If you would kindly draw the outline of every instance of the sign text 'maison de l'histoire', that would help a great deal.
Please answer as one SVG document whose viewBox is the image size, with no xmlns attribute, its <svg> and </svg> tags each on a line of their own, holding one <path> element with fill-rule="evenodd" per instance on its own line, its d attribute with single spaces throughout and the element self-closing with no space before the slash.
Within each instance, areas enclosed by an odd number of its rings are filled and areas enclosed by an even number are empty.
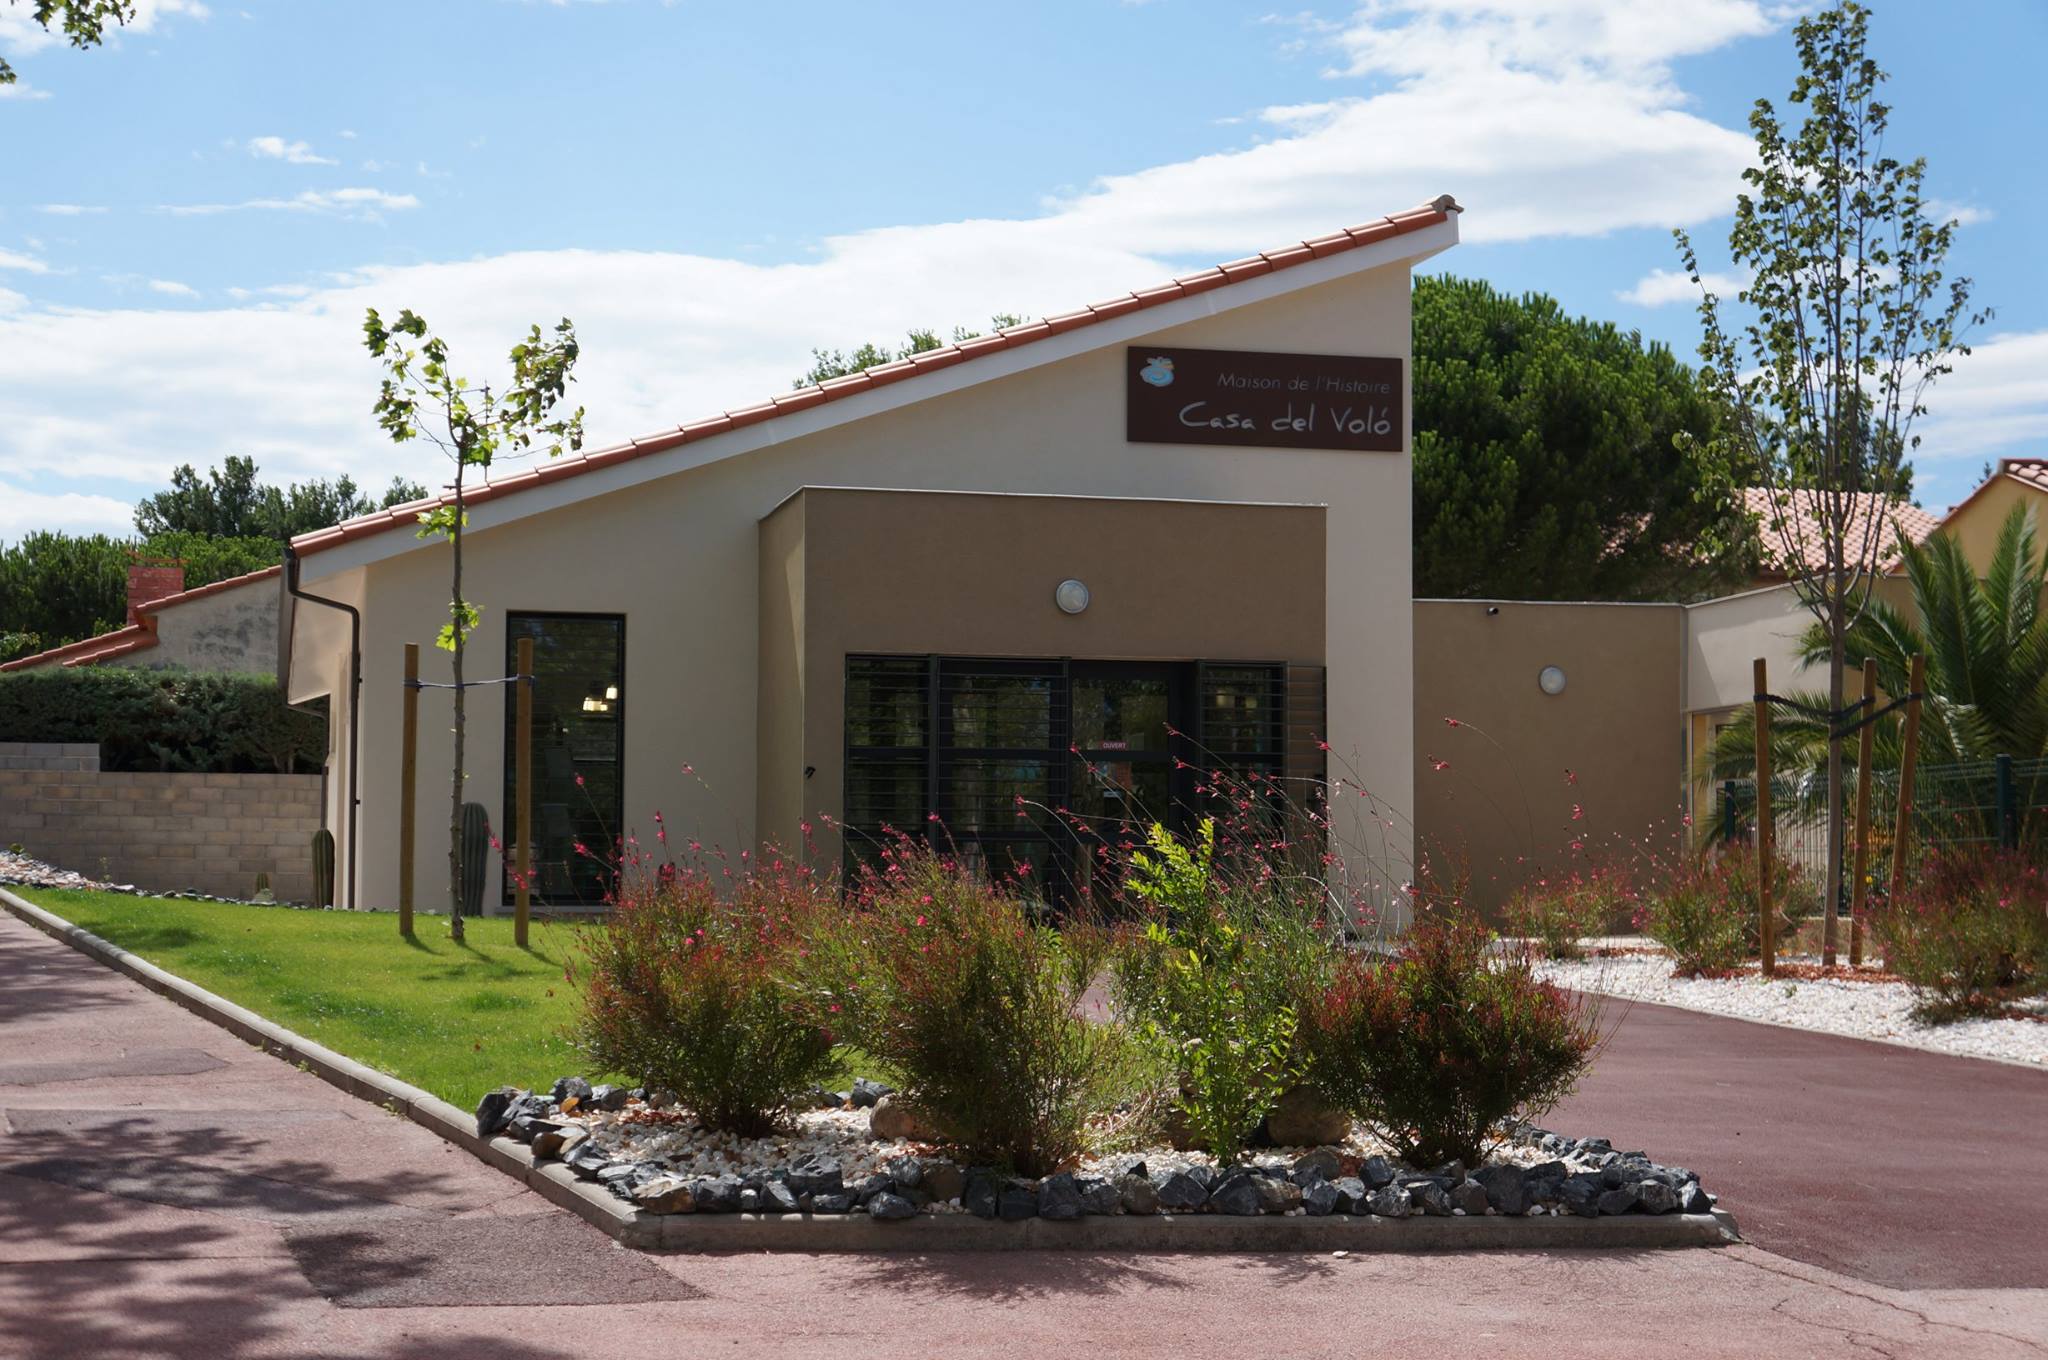
<svg viewBox="0 0 2048 1360">
<path fill-rule="evenodd" d="M 1127 438 L 1134 442 L 1190 443 L 1397 452 L 1404 446 L 1403 375 L 1399 358 L 1136 347 L 1127 349 Z"/>
</svg>

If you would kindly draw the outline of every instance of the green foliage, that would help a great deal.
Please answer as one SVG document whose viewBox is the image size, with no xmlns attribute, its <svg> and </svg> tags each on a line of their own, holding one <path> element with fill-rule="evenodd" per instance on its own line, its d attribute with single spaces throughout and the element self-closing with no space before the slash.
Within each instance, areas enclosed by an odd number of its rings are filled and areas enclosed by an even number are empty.
<svg viewBox="0 0 2048 1360">
<path fill-rule="evenodd" d="M 127 566 L 138 556 L 179 559 L 185 564 L 185 588 L 192 589 L 277 564 L 278 545 L 262 539 L 220 539 L 188 534 L 170 534 L 138 542 L 100 534 L 80 535 L 34 530 L 0 551 L 0 633 L 34 635 L 38 645 L 18 654 L 60 646 L 119 628 L 126 619 Z M 9 659 L 0 645 L 0 660 Z"/>
<path fill-rule="evenodd" d="M 1660 889 L 1648 895 L 1635 924 L 1673 954 L 1675 974 L 1689 976 L 1734 970 L 1759 953 L 1761 919 L 1755 853 L 1739 851 L 1707 858 L 1693 858 L 1678 864 Z M 1778 918 L 1777 939 L 1784 940 L 1799 921 L 1821 909 L 1820 886 L 1804 870 L 1781 857 L 1774 860 L 1772 878 L 1773 908 Z"/>
<path fill-rule="evenodd" d="M 1583 958 L 1583 938 L 1603 935 L 1629 915 L 1634 899 L 1626 873 L 1614 865 L 1591 865 L 1560 875 L 1546 875 L 1517 887 L 1505 906 L 1506 922 L 1520 935 L 1535 940 L 1543 956 L 1556 961 Z"/>
<path fill-rule="evenodd" d="M 1176 1074 L 1182 1118 L 1196 1142 L 1220 1159 L 1238 1156 L 1283 1093 L 1302 1078 L 1305 1061 L 1296 1044 L 1301 1006 L 1322 987 L 1333 953 L 1319 925 L 1319 898 L 1290 895 L 1286 878 L 1236 877 L 1217 869 L 1215 822 L 1205 819 L 1191 844 L 1183 844 L 1157 823 L 1147 832 L 1147 847 L 1132 852 L 1126 888 L 1148 913 L 1141 929 L 1125 932 L 1111 964 L 1118 1005 Z"/>
<path fill-rule="evenodd" d="M 35 670 L 0 675 L 0 741 L 99 742 L 102 769 L 117 771 L 315 771 L 324 763 L 327 742 L 324 717 L 289 708 L 272 677 L 101 667 Z"/>
<path fill-rule="evenodd" d="M 1980 574 L 1955 538 L 1940 532 L 1921 545 L 1902 544 L 1903 560 L 1914 598 L 1910 615 L 1876 599 L 1847 637 L 1847 655 L 1875 659 L 1880 690 L 1889 696 L 1907 693 L 1912 656 L 1927 657 L 1926 691 L 1917 758 L 1922 766 L 1972 763 L 2004 753 L 2022 761 L 2048 757 L 2048 612 L 2040 607 L 2048 581 L 2048 553 L 2042 552 L 2033 518 L 2025 506 L 2015 506 L 2001 527 L 1991 558 Z M 1827 725 L 1799 711 L 1778 711 L 1772 721 L 1773 767 L 1796 783 L 1809 813 L 1823 788 L 1827 749 Z M 1754 773 L 1754 717 L 1746 708 L 1719 735 L 1705 758 L 1716 778 L 1739 778 Z M 1880 772 L 1898 770 L 1903 739 L 1901 710 L 1880 719 L 1873 738 L 1873 767 Z M 1801 660 L 1810 666 L 1829 655 L 1828 633 L 1815 623 L 1801 639 Z M 1826 696 L 1794 691 L 1793 700 L 1825 709 Z"/>
<path fill-rule="evenodd" d="M 1890 967 L 1905 977 L 1918 993 L 1917 1013 L 1926 1020 L 1948 1021 L 1974 1014 L 1998 1013 L 2018 998 L 2048 990 L 2048 879 L 2039 863 L 2011 852 L 1971 851 L 1937 853 L 1920 867 L 1913 883 L 1891 904 L 1877 914 L 1876 924 Z"/>
<path fill-rule="evenodd" d="M 880 867 L 864 872 L 848 920 L 813 942 L 811 964 L 830 1014 L 839 1018 L 849 1039 L 885 1067 L 905 1095 L 965 1157 L 1012 1167 L 1024 1175 L 1046 1175 L 1087 1148 L 1089 1116 L 1110 1108 L 1127 1093 L 1122 1081 L 1132 1071 L 1127 1034 L 1113 1024 L 1093 1022 L 1082 1013 L 1083 996 L 1102 961 L 1092 932 L 1062 933 L 1038 921 L 1013 889 L 981 883 L 959 864 L 905 840 L 883 850 Z"/>
<path fill-rule="evenodd" d="M 1608 324 L 1569 316 L 1547 295 L 1506 296 L 1482 281 L 1421 276 L 1413 287 L 1415 589 L 1418 596 L 1593 599 L 1667 599 L 1700 596 L 1740 578 L 1747 564 L 1734 549 L 1743 525 L 1727 477 L 1704 453 L 1719 432 L 1718 407 L 1693 374 L 1664 347 Z"/>
<path fill-rule="evenodd" d="M 934 330 L 920 328 L 907 331 L 905 343 L 894 348 L 887 345 L 864 342 L 850 351 L 812 349 L 813 365 L 806 373 L 793 381 L 792 388 L 801 389 L 936 349 L 945 343 Z M 1001 330 L 1022 324 L 1022 317 L 1000 312 L 991 318 L 991 328 Z M 957 343 L 977 337 L 981 332 L 955 326 L 950 343 Z"/>
<path fill-rule="evenodd" d="M 45 650 L 41 635 L 31 631 L 0 631 L 0 664 Z"/>
<path fill-rule="evenodd" d="M 826 913 L 838 910 L 835 887 L 777 860 L 777 868 L 751 868 L 734 885 L 697 866 L 626 881 L 605 924 L 586 933 L 576 974 L 582 1005 L 572 1036 L 594 1064 L 652 1086 L 668 1087 L 709 1128 L 749 1135 L 767 1134 L 793 1104 L 832 1073 L 833 1033 L 798 989 L 804 950 Z"/>
<path fill-rule="evenodd" d="M 280 546 L 295 536 L 401 503 L 422 499 L 426 492 L 422 486 L 396 477 L 380 500 L 359 492 L 352 478 L 343 474 L 330 483 L 323 479 L 280 487 L 257 482 L 258 466 L 252 458 L 229 455 L 221 468 L 210 468 L 203 479 L 189 463 L 173 471 L 171 489 L 145 497 L 136 507 L 135 526 L 146 537 L 180 534 L 217 538 L 264 538 Z"/>
<path fill-rule="evenodd" d="M 1516 1112 L 1537 1113 L 1565 1096 L 1588 1065 L 1598 1039 L 1595 1014 L 1550 984 L 1536 980 L 1525 957 L 1488 958 L 1489 934 L 1474 921 L 1418 921 L 1398 955 L 1384 963 L 1349 954 L 1303 1027 L 1316 1087 L 1334 1107 L 1350 1111 L 1414 1166 L 1433 1166 L 1454 1159 L 1477 1165 L 1496 1127 Z"/>
<path fill-rule="evenodd" d="M 32 0 L 31 21 L 46 30 L 57 29 L 72 47 L 80 49 L 100 45 L 107 25 L 125 25 L 136 16 L 136 0 Z M 4 59 L 0 59 L 0 86 L 15 84 L 18 75 Z"/>
</svg>

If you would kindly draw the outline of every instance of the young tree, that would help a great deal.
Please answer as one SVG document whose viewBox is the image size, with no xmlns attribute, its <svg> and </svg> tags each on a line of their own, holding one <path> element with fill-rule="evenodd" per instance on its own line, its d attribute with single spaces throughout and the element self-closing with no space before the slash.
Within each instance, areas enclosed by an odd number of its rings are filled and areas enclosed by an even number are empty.
<svg viewBox="0 0 2048 1360">
<path fill-rule="evenodd" d="M 565 417 L 557 415 L 580 350 L 571 320 L 562 319 L 547 340 L 537 324 L 510 350 L 511 380 L 500 396 L 486 387 L 476 392 L 450 369 L 447 342 L 431 333 L 425 320 L 407 308 L 388 328 L 375 309 L 368 310 L 364 327 L 366 349 L 383 362 L 385 372 L 375 410 L 380 425 L 396 443 L 424 436 L 454 464 L 451 495 L 419 516 L 419 538 L 445 538 L 451 546 L 450 619 L 437 636 L 437 646 L 452 653 L 454 747 L 450 812 L 449 876 L 451 936 L 463 939 L 460 852 L 465 763 L 464 645 L 467 636 L 478 622 L 478 609 L 463 596 L 462 535 L 466 523 L 465 476 L 472 468 L 486 473 L 500 453 L 513 457 L 541 444 L 550 457 L 582 447 L 582 407 Z"/>
<path fill-rule="evenodd" d="M 1807 112 L 1797 129 L 1785 127 L 1769 100 L 1758 100 L 1750 116 L 1759 162 L 1743 174 L 1750 190 L 1739 195 L 1728 245 L 1733 262 L 1754 276 L 1737 298 L 1751 313 L 1735 332 L 1725 326 L 1687 234 L 1676 233 L 1685 268 L 1700 287 L 1705 374 L 1728 405 L 1734 461 L 1749 466 L 1769 497 L 1763 525 L 1794 588 L 1827 637 L 1829 709 L 1843 711 L 1848 638 L 1869 604 L 1874 576 L 1896 547 L 1891 512 L 1902 499 L 1907 464 L 1930 387 L 1966 349 L 1960 337 L 1989 314 L 1968 315 L 1971 280 L 1943 276 L 1957 222 L 1932 223 L 1922 194 L 1925 160 L 1899 161 L 1883 151 L 1889 108 L 1878 97 L 1886 74 L 1865 54 L 1869 11 L 1853 1 L 1800 21 L 1794 33 L 1802 70 L 1788 98 Z M 1843 740 L 1838 722 L 1828 745 L 1828 930 L 1843 898 Z"/>
</svg>

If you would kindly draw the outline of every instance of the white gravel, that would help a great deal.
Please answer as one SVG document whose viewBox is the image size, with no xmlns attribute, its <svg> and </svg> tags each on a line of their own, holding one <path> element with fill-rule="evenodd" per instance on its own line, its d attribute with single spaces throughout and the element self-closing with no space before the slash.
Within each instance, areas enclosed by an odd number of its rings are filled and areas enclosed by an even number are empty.
<svg viewBox="0 0 2048 1360">
<path fill-rule="evenodd" d="M 1896 1044 L 1959 1055 L 2048 1067 L 2048 1023 L 2022 1019 L 1970 1019 L 1935 1026 L 1912 1018 L 1914 994 L 1906 984 L 1894 982 L 1778 979 L 1767 981 L 1755 975 L 1731 979 L 1673 977 L 1670 958 L 1658 955 L 1628 955 L 1537 965 L 1539 975 L 1573 989 L 1813 1031 Z"/>
<path fill-rule="evenodd" d="M 0 885 L 132 892 L 132 887 L 95 881 L 80 873 L 56 868 L 26 854 L 0 848 Z"/>
</svg>

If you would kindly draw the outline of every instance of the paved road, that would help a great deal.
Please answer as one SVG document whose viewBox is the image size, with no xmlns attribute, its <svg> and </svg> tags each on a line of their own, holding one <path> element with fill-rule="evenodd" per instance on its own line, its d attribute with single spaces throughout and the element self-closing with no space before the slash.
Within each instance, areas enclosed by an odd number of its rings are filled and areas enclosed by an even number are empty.
<svg viewBox="0 0 2048 1360">
<path fill-rule="evenodd" d="M 1382 1257 L 1065 1255 L 645 1257 L 629 1253 L 461 1152 L 264 1055 L 13 920 L 0 915 L 0 1349 L 6 1360 L 313 1357 L 413 1360 L 585 1360 L 589 1357 L 1002 1357 L 1051 1352 L 1136 1357 L 1352 1357 L 1364 1354 L 1513 1357 L 2048 1356 L 2048 1292 L 2030 1289 L 1891 1288 L 1753 1247 L 1637 1254 L 1581 1252 Z M 1630 1016 L 1581 1110 L 1616 1137 L 1669 1096 L 1659 1052 L 1754 1040 L 1750 1026 L 1723 1038 L 1712 1023 L 1667 1039 L 1652 1012 Z M 1747 1157 L 1732 1157 L 1676 1108 L 1656 1129 L 1711 1175 L 1744 1186 L 1730 1197 L 1784 1198 Z M 1981 1162 L 1956 1174 L 1958 1205 L 2003 1184 Z M 1862 1139 L 1845 1111 L 1827 1121 L 1846 1147 Z M 1710 1115 L 1707 1068 L 1696 1069 L 1690 1100 Z M 1794 1103 L 1759 1089 L 1756 1104 Z"/>
</svg>

